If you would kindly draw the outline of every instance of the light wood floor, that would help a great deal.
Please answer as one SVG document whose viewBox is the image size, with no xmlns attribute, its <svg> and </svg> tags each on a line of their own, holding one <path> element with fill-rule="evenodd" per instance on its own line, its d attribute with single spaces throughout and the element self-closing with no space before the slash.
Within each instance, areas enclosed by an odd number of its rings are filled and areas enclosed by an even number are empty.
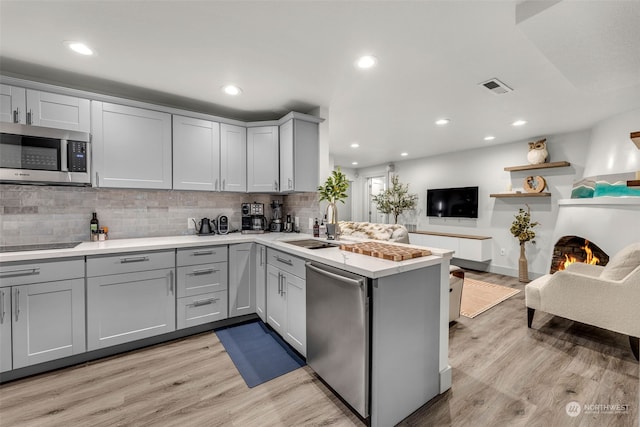
<svg viewBox="0 0 640 427">
<path fill-rule="evenodd" d="M 214 334 L 207 333 L 122 355 L 20 380 L 0 386 L 0 426 L 289 426 L 312 425 L 363 426 L 361 422 L 305 367 L 249 390 Z M 453 385 L 451 390 L 435 398 L 402 422 L 402 426 L 594 426 L 637 427 L 639 412 L 639 366 L 631 354 L 626 337 L 537 312 L 532 329 L 527 328 L 523 291 L 474 319 L 462 318 L 450 327 L 450 363 L 453 368 Z M 617 414 L 583 413 L 574 418 L 568 416 L 564 407 L 571 401 L 589 405 L 629 405 L 626 412 Z M 523 289 L 515 278 L 486 273 L 467 272 L 469 277 Z"/>
</svg>

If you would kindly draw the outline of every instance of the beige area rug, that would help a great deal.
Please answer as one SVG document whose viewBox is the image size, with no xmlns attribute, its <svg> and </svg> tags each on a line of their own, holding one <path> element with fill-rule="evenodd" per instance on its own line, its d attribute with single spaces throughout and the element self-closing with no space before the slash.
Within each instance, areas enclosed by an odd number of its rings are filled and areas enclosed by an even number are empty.
<svg viewBox="0 0 640 427">
<path fill-rule="evenodd" d="M 507 287 L 493 284 L 469 278 L 464 278 L 460 314 L 469 318 L 473 318 L 493 307 L 503 301 L 520 292 L 520 290 L 514 289 Z"/>
</svg>

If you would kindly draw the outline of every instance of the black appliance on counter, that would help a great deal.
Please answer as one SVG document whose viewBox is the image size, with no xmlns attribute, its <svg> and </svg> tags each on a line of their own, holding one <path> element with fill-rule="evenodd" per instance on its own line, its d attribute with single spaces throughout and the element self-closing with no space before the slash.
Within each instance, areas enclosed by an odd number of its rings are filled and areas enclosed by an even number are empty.
<svg viewBox="0 0 640 427">
<path fill-rule="evenodd" d="M 242 221 L 241 230 L 242 234 L 249 234 L 264 233 L 267 228 L 267 221 L 264 215 L 264 204 L 255 202 L 253 203 L 242 203 L 241 208 Z"/>
<path fill-rule="evenodd" d="M 219 215 L 217 221 L 217 233 L 223 235 L 225 235 L 229 233 L 229 221 L 227 216 L 225 215 Z"/>
</svg>

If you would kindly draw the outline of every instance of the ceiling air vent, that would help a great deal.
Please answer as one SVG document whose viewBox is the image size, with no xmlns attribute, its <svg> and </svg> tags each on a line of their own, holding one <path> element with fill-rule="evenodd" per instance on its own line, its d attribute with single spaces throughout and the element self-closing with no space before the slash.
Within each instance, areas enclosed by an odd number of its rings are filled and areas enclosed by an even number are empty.
<svg viewBox="0 0 640 427">
<path fill-rule="evenodd" d="M 492 92 L 496 94 L 505 94 L 514 90 L 496 78 L 494 78 L 479 84 L 483 86 L 488 89 Z"/>
</svg>

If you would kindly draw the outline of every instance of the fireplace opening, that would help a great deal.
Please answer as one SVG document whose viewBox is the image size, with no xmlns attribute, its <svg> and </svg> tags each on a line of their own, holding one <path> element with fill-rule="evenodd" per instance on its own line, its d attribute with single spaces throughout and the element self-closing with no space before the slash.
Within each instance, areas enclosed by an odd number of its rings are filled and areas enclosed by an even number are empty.
<svg viewBox="0 0 640 427">
<path fill-rule="evenodd" d="M 601 249 L 597 245 L 582 237 L 574 236 L 564 236 L 558 240 L 554 247 L 550 273 L 565 269 L 570 264 L 576 262 L 588 263 L 595 265 L 605 266 L 609 260 L 609 256 Z"/>
</svg>

